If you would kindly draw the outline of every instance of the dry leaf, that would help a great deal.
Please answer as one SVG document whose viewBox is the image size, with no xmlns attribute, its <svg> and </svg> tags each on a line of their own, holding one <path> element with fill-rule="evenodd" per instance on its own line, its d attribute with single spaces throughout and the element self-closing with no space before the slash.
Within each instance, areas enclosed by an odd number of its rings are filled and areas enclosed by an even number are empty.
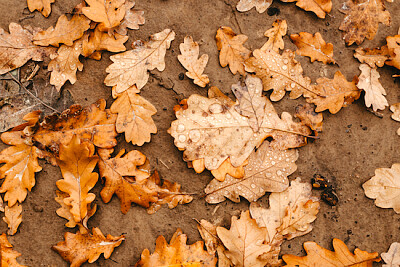
<svg viewBox="0 0 400 267">
<path fill-rule="evenodd" d="M 226 197 L 235 202 L 239 202 L 241 195 L 250 202 L 255 201 L 267 192 L 280 192 L 285 190 L 289 184 L 287 177 L 297 169 L 295 162 L 299 156 L 297 150 L 285 150 L 283 151 L 271 148 L 268 142 L 264 142 L 262 146 L 257 151 L 252 153 L 248 159 L 249 164 L 244 167 L 245 175 L 243 179 L 236 179 L 227 174 L 225 181 L 221 182 L 215 179 L 210 182 L 205 189 L 207 203 L 215 204 L 224 201 Z"/>
<path fill-rule="evenodd" d="M 258 49 L 253 52 L 253 56 L 246 61 L 246 71 L 251 72 L 255 72 L 258 77 L 262 79 L 264 88 L 265 91 L 274 90 L 269 98 L 273 101 L 280 101 L 284 96 L 286 91 L 291 91 L 290 98 L 294 99 L 300 97 L 303 93 L 312 91 L 310 84 L 311 80 L 307 77 L 303 77 L 303 70 L 299 62 L 294 59 L 295 53 L 289 50 L 285 50 L 282 55 L 272 50 L 263 51 Z"/>
<path fill-rule="evenodd" d="M 400 163 L 394 163 L 391 168 L 380 168 L 375 170 L 375 176 L 373 177 L 362 185 L 365 192 L 365 195 L 369 198 L 375 199 L 375 205 L 382 208 L 393 208 L 396 213 L 400 213 Z"/>
<path fill-rule="evenodd" d="M 128 31 L 127 32 L 127 28 L 136 30 L 139 29 L 139 26 L 145 24 L 144 11 L 136 10 L 132 10 L 135 4 L 135 0 L 126 0 L 125 4 L 125 16 L 120 25 L 113 29 L 116 32 L 121 35 L 126 35 Z"/>
<path fill-rule="evenodd" d="M 230 159 L 228 157 L 217 169 L 213 170 L 211 170 L 212 175 L 214 176 L 216 180 L 221 181 L 221 182 L 225 180 L 226 175 L 229 175 L 235 178 L 243 178 L 245 173 L 244 168 L 244 166 L 248 164 L 248 163 L 247 159 L 242 165 L 238 167 L 234 167 L 231 163 Z M 201 170 L 199 173 L 198 169 L 194 166 L 197 164 L 193 164 L 195 171 L 200 174 L 204 169 L 204 167 L 200 168 Z M 204 160 L 203 162 L 203 167 L 204 165 Z"/>
<path fill-rule="evenodd" d="M 135 85 L 137 88 L 136 94 L 147 82 L 149 77 L 148 70 L 156 69 L 162 72 L 165 68 L 164 58 L 167 50 L 175 37 L 175 32 L 169 29 L 165 29 L 164 31 L 152 35 L 149 42 L 138 41 L 134 42 L 133 50 L 132 50 L 109 57 L 114 62 L 105 70 L 108 74 L 104 82 L 108 86 L 113 86 L 113 94 L 118 94 L 123 92 Z"/>
<path fill-rule="evenodd" d="M 396 121 L 399 121 L 400 123 L 400 103 L 397 103 L 392 105 L 391 104 L 390 109 L 394 114 L 391 115 L 391 118 Z M 400 135 L 400 127 L 397 131 L 397 134 Z"/>
<path fill-rule="evenodd" d="M 46 46 L 52 45 L 58 47 L 60 43 L 62 43 L 68 46 L 73 46 L 74 41 L 82 37 L 85 31 L 89 29 L 90 20 L 85 17 L 81 15 L 74 15 L 69 22 L 66 15 L 61 15 L 58 20 L 55 28 L 51 27 L 44 31 L 39 32 L 34 36 L 33 41 L 35 45 Z"/>
<path fill-rule="evenodd" d="M 70 211 L 76 223 L 80 223 L 88 214 L 88 208 L 95 198 L 95 194 L 89 192 L 95 185 L 98 179 L 98 174 L 93 172 L 98 160 L 98 156 L 94 156 L 94 146 L 89 143 L 82 143 L 78 137 L 74 136 L 69 144 L 60 146 L 59 155 L 57 159 L 57 163 L 61 170 L 63 179 L 56 182 L 57 187 L 63 192 L 69 195 L 63 202 L 70 208 Z"/>
<path fill-rule="evenodd" d="M 365 63 L 369 65 L 372 68 L 379 67 L 383 67 L 385 63 L 389 58 L 390 57 L 388 48 L 386 45 L 379 48 L 371 49 L 358 47 L 355 51 L 354 57 L 358 59 L 361 63 Z"/>
<path fill-rule="evenodd" d="M 51 3 L 53 3 L 56 1 L 54 0 L 27 0 L 27 4 L 30 12 L 37 10 L 41 12 L 43 16 L 47 17 L 50 15 L 51 11 Z"/>
<path fill-rule="evenodd" d="M 22 214 L 21 216 L 22 210 L 22 206 L 17 203 L 16 203 L 11 207 L 6 206 L 5 209 L 5 217 L 3 217 L 4 223 L 5 221 L 8 225 L 9 230 L 8 230 L 7 234 L 9 235 L 13 235 L 17 232 L 18 228 L 22 221 Z"/>
<path fill-rule="evenodd" d="M 154 253 L 150 255 L 150 251 L 146 249 L 142 252 L 140 261 L 136 263 L 135 267 L 171 266 L 176 265 L 176 266 L 211 267 L 216 266 L 217 258 L 214 256 L 207 253 L 203 248 L 203 242 L 199 241 L 191 245 L 187 245 L 187 236 L 178 228 L 168 244 L 163 236 L 159 236 L 156 241 L 156 247 Z"/>
<path fill-rule="evenodd" d="M 205 87 L 209 83 L 209 79 L 207 75 L 203 74 L 203 73 L 208 61 L 208 54 L 203 54 L 199 59 L 199 46 L 197 42 L 194 42 L 191 36 L 186 36 L 183 43 L 180 44 L 181 55 L 178 55 L 178 59 L 185 69 L 187 69 L 186 76 L 194 80 L 193 82 L 197 85 L 201 87 Z"/>
<path fill-rule="evenodd" d="M 104 258 L 107 259 L 110 257 L 114 249 L 120 245 L 125 239 L 125 236 L 123 235 L 116 237 L 109 235 L 106 237 L 103 235 L 99 228 L 93 228 L 91 233 L 88 231 L 84 233 L 78 232 L 75 234 L 68 232 L 65 233 L 64 236 L 65 241 L 61 241 L 56 245 L 52 247 L 63 259 L 71 264 L 70 266 L 78 267 L 87 261 L 91 263 L 95 262 L 101 254 L 104 254 Z"/>
<path fill-rule="evenodd" d="M 266 11 L 271 4 L 272 4 L 273 0 L 240 0 L 237 5 L 236 7 L 238 11 L 243 12 L 251 10 L 254 6 L 256 8 L 257 12 L 262 13 Z"/>
<path fill-rule="evenodd" d="M 313 92 L 315 93 L 306 92 L 305 95 L 307 102 L 313 103 L 317 106 L 315 111 L 319 112 L 323 111 L 327 109 L 333 114 L 337 113 L 341 108 L 347 106 L 360 97 L 361 91 L 356 85 L 358 80 L 356 76 L 354 78 L 352 82 L 348 82 L 341 72 L 337 71 L 334 76 L 334 79 L 331 80 L 327 78 L 318 78 L 317 81 L 318 85 L 313 86 Z"/>
<path fill-rule="evenodd" d="M 265 51 L 272 50 L 279 53 L 279 49 L 283 50 L 284 48 L 284 42 L 282 38 L 282 37 L 286 35 L 287 31 L 287 24 L 286 20 L 281 20 L 277 19 L 272 25 L 273 27 L 265 32 L 264 35 L 265 36 L 269 38 L 267 42 L 260 49 L 261 51 Z"/>
<path fill-rule="evenodd" d="M 266 230 L 264 227 L 260 228 L 257 224 L 255 220 L 250 217 L 249 211 L 241 213 L 240 220 L 235 215 L 232 218 L 230 231 L 222 227 L 217 227 L 217 233 L 227 250 L 225 254 L 232 262 L 234 266 L 239 267 L 251 266 L 254 267 L 263 267 L 268 263 L 268 259 L 264 259 L 263 255 L 271 250 L 271 246 L 265 242 L 265 236 Z"/>
<path fill-rule="evenodd" d="M 305 32 L 301 32 L 298 34 L 293 34 L 289 36 L 293 42 L 297 47 L 296 53 L 302 56 L 306 56 L 310 57 L 312 63 L 316 60 L 324 63 L 325 65 L 330 63 L 335 64 L 335 60 L 333 58 L 333 44 L 325 42 L 322 37 L 320 33 L 318 32 L 313 35 L 309 33 Z"/>
<path fill-rule="evenodd" d="M 387 44 L 390 56 L 390 59 L 384 63 L 386 64 L 395 67 L 398 69 L 400 69 L 400 34 L 398 35 L 393 36 L 389 36 L 385 39 L 387 40 Z"/>
<path fill-rule="evenodd" d="M 386 93 L 385 89 L 383 87 L 379 81 L 380 76 L 376 68 L 372 68 L 366 64 L 362 64 L 358 67 L 362 72 L 358 78 L 359 80 L 356 87 L 365 91 L 365 104 L 368 108 L 372 105 L 374 111 L 380 110 L 384 110 L 386 106 L 390 106 L 389 105 L 385 97 Z"/>
<path fill-rule="evenodd" d="M 297 266 L 301 267 L 310 266 L 338 267 L 353 266 L 359 266 L 372 267 L 373 262 L 379 262 L 380 259 L 377 252 L 373 253 L 369 253 L 356 248 L 354 254 L 350 252 L 344 242 L 338 239 L 333 239 L 333 244 L 334 252 L 325 249 L 319 246 L 317 243 L 308 241 L 303 244 L 305 250 L 308 256 L 300 257 L 292 255 L 283 255 L 283 260 L 288 264 L 284 266 Z"/>
<path fill-rule="evenodd" d="M 365 39 L 372 40 L 375 36 L 378 30 L 379 23 L 383 23 L 389 27 L 391 21 L 390 14 L 386 9 L 383 0 L 350 0 L 342 5 L 341 11 L 346 15 L 339 28 L 340 30 L 345 32 L 343 38 L 348 46 L 354 44 L 360 45 Z"/>
<path fill-rule="evenodd" d="M 101 0 L 85 0 L 88 6 L 81 8 L 84 15 L 93 21 L 100 23 L 99 26 L 102 31 L 105 31 L 121 24 L 121 22 L 125 16 L 126 11 L 125 0 L 111 0 L 107 1 Z"/>
<path fill-rule="evenodd" d="M 244 47 L 243 44 L 247 41 L 248 37 L 242 34 L 238 35 L 229 27 L 221 27 L 217 30 L 216 39 L 217 43 L 217 47 L 220 52 L 219 57 L 220 64 L 223 68 L 229 65 L 229 68 L 234 75 L 238 72 L 242 75 L 246 74 L 245 73 L 244 64 L 245 60 L 249 58 L 251 51 Z"/>
<path fill-rule="evenodd" d="M 299 118 L 302 123 L 310 128 L 315 131 L 320 132 L 322 131 L 323 120 L 323 116 L 322 113 L 316 113 L 311 105 L 307 103 L 307 104 L 303 105 L 301 104 L 297 106 L 296 105 L 294 117 Z"/>
<path fill-rule="evenodd" d="M 44 58 L 54 53 L 56 49 L 52 48 L 42 47 L 37 46 L 32 43 L 33 35 L 38 30 L 33 30 L 30 28 L 24 28 L 20 25 L 16 23 L 9 23 L 9 34 L 0 27 L 0 74 L 4 74 L 12 70 L 20 67 L 24 65 L 27 61 L 31 59 L 35 61 L 43 61 Z"/>
<path fill-rule="evenodd" d="M 1 260 L 0 265 L 6 267 L 25 267 L 25 265 L 22 265 L 17 262 L 16 258 L 22 255 L 18 252 L 12 249 L 13 246 L 11 245 L 7 239 L 7 235 L 3 232 L 0 236 L 0 251 L 1 255 L 0 262 Z"/>
<path fill-rule="evenodd" d="M 310 11 L 314 13 L 320 18 L 325 18 L 326 14 L 330 13 L 330 12 L 332 8 L 332 1 L 330 0 L 282 0 L 282 2 L 296 2 L 296 5 L 302 9 L 308 11 Z"/>
<path fill-rule="evenodd" d="M 381 254 L 381 257 L 386 264 L 382 264 L 383 267 L 399 267 L 400 265 L 400 243 L 396 242 L 395 242 L 391 244 L 389 249 L 388 252 L 384 253 Z"/>
<path fill-rule="evenodd" d="M 148 101 L 134 92 L 138 91 L 134 85 L 133 87 L 118 95 L 117 98 L 112 105 L 110 109 L 112 113 L 117 114 L 116 126 L 116 130 L 119 134 L 125 132 L 125 138 L 126 142 L 132 142 L 132 144 L 141 146 L 146 142 L 150 142 L 151 134 L 157 132 L 157 128 L 152 118 L 152 117 L 157 111 L 155 107 Z"/>
</svg>

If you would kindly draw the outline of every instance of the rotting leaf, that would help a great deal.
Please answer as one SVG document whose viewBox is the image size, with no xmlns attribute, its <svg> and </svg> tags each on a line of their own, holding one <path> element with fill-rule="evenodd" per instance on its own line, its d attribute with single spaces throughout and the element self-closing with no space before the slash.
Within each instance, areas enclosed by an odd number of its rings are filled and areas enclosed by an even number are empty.
<svg viewBox="0 0 400 267">
<path fill-rule="evenodd" d="M 13 247 L 9 242 L 7 239 L 7 235 L 3 232 L 0 236 L 0 254 L 1 252 L 0 264 L 1 266 L 10 267 L 25 267 L 25 265 L 22 265 L 17 262 L 16 258 L 22 255 L 18 252 L 12 249 Z"/>
<path fill-rule="evenodd" d="M 237 5 L 236 8 L 238 11 L 243 12 L 251 10 L 254 6 L 255 7 L 258 13 L 262 13 L 266 11 L 271 4 L 272 4 L 273 0 L 240 0 Z"/>
<path fill-rule="evenodd" d="M 354 57 L 358 59 L 361 63 L 365 63 L 369 65 L 372 68 L 379 67 L 383 67 L 385 63 L 390 57 L 388 48 L 386 45 L 379 48 L 371 49 L 367 48 L 363 48 L 359 47 L 355 50 Z"/>
<path fill-rule="evenodd" d="M 282 2 L 296 2 L 296 5 L 302 9 L 306 11 L 310 11 L 314 13 L 320 18 L 325 18 L 326 14 L 330 13 L 330 12 L 332 8 L 332 0 L 282 0 Z"/>
<path fill-rule="evenodd" d="M 268 30 L 263 35 L 269 38 L 267 42 L 260 48 L 261 51 L 265 51 L 272 50 L 279 53 L 279 49 L 283 50 L 284 48 L 284 42 L 282 38 L 287 34 L 287 24 L 286 20 L 281 20 L 277 19 L 272 25 L 272 28 Z"/>
<path fill-rule="evenodd" d="M 297 47 L 296 53 L 302 56 L 306 56 L 310 57 L 312 63 L 316 60 L 325 63 L 323 64 L 335 63 L 335 60 L 333 58 L 333 44 L 325 42 L 322 37 L 320 33 L 318 32 L 313 35 L 309 33 L 305 32 L 301 32 L 298 34 L 293 34 L 289 36 L 293 42 Z"/>
<path fill-rule="evenodd" d="M 7 224 L 9 229 L 7 233 L 9 235 L 13 235 L 17 232 L 18 228 L 22 221 L 22 214 L 21 216 L 22 210 L 22 206 L 17 203 L 16 203 L 11 207 L 6 206 L 5 209 L 5 213 L 4 211 L 5 217 L 3 217 L 3 219 Z"/>
<path fill-rule="evenodd" d="M 368 108 L 372 105 L 374 111 L 386 109 L 384 108 L 389 105 L 385 97 L 386 93 L 385 89 L 383 87 L 379 81 L 380 76 L 376 68 L 372 68 L 366 64 L 362 64 L 358 67 L 362 72 L 358 78 L 359 80 L 356 87 L 365 91 L 365 104 Z"/>
<path fill-rule="evenodd" d="M 32 12 L 36 10 L 40 11 L 44 17 L 48 17 L 50 15 L 51 11 L 51 3 L 53 3 L 56 1 L 54 0 L 27 0 L 27 4 L 30 12 Z"/>
<path fill-rule="evenodd" d="M 110 0 L 106 1 L 102 0 L 85 0 L 88 6 L 81 8 L 84 15 L 93 21 L 100 23 L 99 26 L 102 31 L 106 31 L 121 24 L 121 22 L 125 16 L 126 11 L 125 0 Z"/>
</svg>

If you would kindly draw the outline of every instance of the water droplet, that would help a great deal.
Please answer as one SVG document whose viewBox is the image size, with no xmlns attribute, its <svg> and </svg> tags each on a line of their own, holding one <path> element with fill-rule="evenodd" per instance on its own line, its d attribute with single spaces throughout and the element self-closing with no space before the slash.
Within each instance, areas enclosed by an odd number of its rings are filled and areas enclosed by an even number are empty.
<svg viewBox="0 0 400 267">
<path fill-rule="evenodd" d="M 274 165 L 275 165 L 275 161 L 271 161 L 271 164 Z"/>
<path fill-rule="evenodd" d="M 268 177 L 271 177 L 273 175 L 270 173 L 266 173 L 267 178 Z"/>
<path fill-rule="evenodd" d="M 185 126 L 183 124 L 179 124 L 177 127 L 177 131 L 179 132 L 183 132 L 185 130 Z"/>
<path fill-rule="evenodd" d="M 283 70 L 287 70 L 287 66 L 285 65 L 283 65 L 282 68 Z"/>
<path fill-rule="evenodd" d="M 256 187 L 256 185 L 255 184 L 251 184 L 251 188 L 255 189 Z"/>
<path fill-rule="evenodd" d="M 215 166 L 218 164 L 218 159 L 217 158 L 213 158 L 212 161 L 212 165 Z"/>
<path fill-rule="evenodd" d="M 296 84 L 295 83 L 291 83 L 290 87 L 291 85 L 291 88 L 295 88 Z"/>
<path fill-rule="evenodd" d="M 236 187 L 239 189 L 237 190 L 241 190 L 241 186 Z"/>
<path fill-rule="evenodd" d="M 214 114 L 217 114 L 222 112 L 223 110 L 223 109 L 222 105 L 221 105 L 217 103 L 213 103 L 215 104 L 211 104 L 209 107 L 209 111 Z"/>
<path fill-rule="evenodd" d="M 282 175 L 282 173 L 279 169 L 277 172 L 277 175 Z"/>
<path fill-rule="evenodd" d="M 189 138 L 194 142 L 198 142 L 200 139 L 201 138 L 201 134 L 199 130 L 191 130 L 189 133 Z"/>
<path fill-rule="evenodd" d="M 178 137 L 178 141 L 181 142 L 185 142 L 186 140 L 186 136 L 184 135 L 179 135 Z"/>
<path fill-rule="evenodd" d="M 288 62 L 288 59 L 285 59 L 283 60 L 284 64 L 288 64 L 289 60 Z"/>
</svg>

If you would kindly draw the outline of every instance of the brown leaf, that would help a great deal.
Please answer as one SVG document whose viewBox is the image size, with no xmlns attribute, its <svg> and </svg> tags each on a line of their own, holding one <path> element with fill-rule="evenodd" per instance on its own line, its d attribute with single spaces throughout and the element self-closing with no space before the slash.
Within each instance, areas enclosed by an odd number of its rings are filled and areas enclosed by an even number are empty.
<svg viewBox="0 0 400 267">
<path fill-rule="evenodd" d="M 392 119 L 396 121 L 399 121 L 400 123 L 400 103 L 395 103 L 397 104 L 392 104 L 390 107 L 390 111 L 394 112 L 393 113 L 391 116 Z M 400 135 L 400 127 L 397 131 L 397 134 Z"/>
<path fill-rule="evenodd" d="M 294 117 L 299 118 L 304 125 L 308 126 L 313 130 L 319 132 L 323 131 L 322 130 L 323 121 L 323 117 L 322 113 L 316 113 L 311 105 L 307 103 L 308 104 L 302 105 L 301 104 L 297 106 L 296 105 Z"/>
<path fill-rule="evenodd" d="M 325 64 L 331 63 L 333 64 L 336 62 L 333 58 L 333 45 L 330 43 L 326 43 L 323 39 L 320 33 L 318 32 L 313 35 L 309 33 L 305 32 L 301 32 L 298 34 L 293 34 L 289 36 L 293 42 L 297 47 L 296 53 L 302 56 L 306 56 L 310 57 L 312 63 L 316 60 L 323 62 Z"/>
<path fill-rule="evenodd" d="M 150 41 L 148 42 L 137 41 L 133 43 L 133 49 L 110 57 L 113 63 L 105 69 L 108 74 L 104 82 L 108 86 L 113 86 L 113 95 L 119 94 L 136 85 L 137 89 L 136 94 L 147 82 L 149 77 L 148 70 L 152 70 L 156 69 L 162 72 L 165 68 L 164 58 L 167 50 L 175 37 L 175 32 L 169 29 L 163 31 L 155 34 L 150 37 Z"/>
<path fill-rule="evenodd" d="M 390 14 L 386 9 L 383 0 L 349 0 L 342 6 L 341 10 L 346 16 L 338 29 L 345 32 L 343 38 L 348 46 L 354 44 L 360 45 L 365 39 L 372 40 L 375 36 L 378 30 L 379 23 L 383 23 L 389 27 L 391 21 Z"/>
<path fill-rule="evenodd" d="M 125 16 L 126 8 L 124 4 L 126 0 L 111 0 L 107 1 L 99 0 L 85 0 L 89 7 L 83 7 L 82 10 L 83 14 L 93 21 L 100 23 L 99 26 L 102 31 L 105 31 L 121 24 L 121 22 Z"/>
<path fill-rule="evenodd" d="M 114 249 L 120 245 L 125 239 L 125 236 L 123 235 L 116 237 L 109 235 L 106 237 L 103 235 L 99 228 L 93 228 L 91 234 L 89 231 L 84 233 L 78 232 L 75 234 L 68 232 L 65 233 L 64 238 L 65 240 L 60 242 L 56 245 L 52 247 L 64 260 L 69 262 L 74 267 L 78 267 L 87 261 L 91 263 L 95 262 L 103 252 L 105 259 L 108 259 L 111 255 Z"/>
<path fill-rule="evenodd" d="M 22 265 L 17 262 L 16 258 L 22 255 L 18 252 L 12 249 L 13 246 L 11 245 L 7 239 L 7 235 L 3 232 L 0 236 L 0 251 L 1 255 L 0 262 L 1 260 L 0 265 L 6 267 L 25 267 L 25 265 Z"/>
<path fill-rule="evenodd" d="M 282 37 L 286 35 L 287 31 L 287 24 L 286 20 L 282 20 L 278 19 L 272 24 L 273 27 L 265 32 L 264 35 L 265 36 L 269 38 L 267 42 L 260 49 L 261 51 L 265 51 L 272 50 L 279 53 L 279 49 L 283 50 L 284 48 L 284 42 L 282 38 Z"/>
<path fill-rule="evenodd" d="M 22 206 L 17 203 L 16 203 L 11 207 L 6 206 L 5 209 L 5 217 L 3 217 L 4 223 L 5 221 L 8 225 L 9 230 L 8 230 L 7 234 L 9 235 L 13 235 L 17 232 L 18 228 L 22 221 L 22 214 L 21 216 L 22 210 Z"/>
<path fill-rule="evenodd" d="M 139 29 L 139 26 L 145 24 L 144 11 L 138 10 L 132 10 L 135 4 L 135 0 L 127 0 L 124 5 L 125 5 L 125 16 L 120 25 L 119 25 L 113 29 L 115 32 L 121 35 L 126 35 L 128 31 L 127 32 L 127 28 L 136 30 Z"/>
<path fill-rule="evenodd" d="M 194 80 L 193 82 L 197 85 L 201 87 L 205 87 L 209 83 L 209 79 L 207 75 L 203 74 L 205 68 L 208 61 L 208 54 L 203 54 L 199 59 L 199 46 L 197 42 L 194 42 L 191 36 L 186 36 L 183 43 L 180 44 L 181 55 L 178 55 L 178 61 L 189 71 L 185 73 L 189 78 Z"/>
<path fill-rule="evenodd" d="M 319 112 L 323 111 L 327 109 L 333 114 L 337 113 L 342 107 L 345 107 L 360 97 L 361 91 L 356 85 L 358 81 L 357 77 L 355 76 L 352 82 L 348 82 L 341 72 L 337 71 L 334 76 L 334 79 L 331 80 L 327 78 L 318 78 L 317 81 L 318 85 L 313 86 L 313 93 L 307 93 L 306 97 L 307 102 L 313 103 L 317 106 L 315 111 Z"/>
<path fill-rule="evenodd" d="M 272 4 L 273 0 L 240 0 L 237 5 L 236 7 L 238 11 L 243 12 L 251 10 L 254 6 L 256 8 L 257 12 L 262 13 L 266 11 L 271 4 Z"/>
<path fill-rule="evenodd" d="M 247 41 L 248 37 L 242 34 L 238 35 L 229 27 L 221 27 L 217 30 L 216 39 L 217 43 L 217 47 L 220 52 L 219 57 L 220 63 L 222 67 L 226 67 L 228 64 L 232 73 L 235 74 L 238 72 L 242 75 L 246 74 L 245 73 L 244 64 L 245 60 L 249 58 L 251 51 L 244 47 L 243 44 Z"/>
<path fill-rule="evenodd" d="M 328 267 L 349 266 L 359 266 L 372 267 L 373 262 L 379 262 L 380 260 L 378 252 L 373 253 L 369 253 L 356 248 L 354 254 L 350 252 L 344 242 L 338 239 L 333 239 L 333 246 L 334 250 L 333 252 L 320 247 L 317 243 L 308 241 L 303 244 L 305 250 L 308 256 L 300 257 L 292 255 L 283 255 L 283 260 L 288 264 L 284 266 L 300 266 L 298 267 L 307 266 L 324 266 Z"/>
<path fill-rule="evenodd" d="M 247 159 L 243 164 L 238 167 L 234 167 L 231 163 L 230 159 L 228 157 L 217 169 L 213 170 L 211 170 L 212 175 L 214 176 L 216 180 L 221 181 L 221 182 L 225 180 L 226 175 L 229 175 L 235 178 L 243 178 L 245 173 L 244 168 L 244 166 L 248 164 L 248 163 Z M 199 172 L 194 168 L 197 173 L 201 173 Z M 204 160 L 203 162 L 203 167 L 204 165 Z"/>
<path fill-rule="evenodd" d="M 171 266 L 173 265 L 182 266 L 198 266 L 211 267 L 216 266 L 217 258 L 214 256 L 207 253 L 203 248 L 203 242 L 199 241 L 191 245 L 187 245 L 187 236 L 178 228 L 168 244 L 163 236 L 159 236 L 156 241 L 156 247 L 154 253 L 150 255 L 150 251 L 146 249 L 142 252 L 140 261 L 136 263 L 135 267 Z"/>
<path fill-rule="evenodd" d="M 385 63 L 390 57 L 388 48 L 386 45 L 379 48 L 371 49 L 358 47 L 355 51 L 354 57 L 358 59 L 361 63 L 365 63 L 369 65 L 372 68 L 379 67 L 383 67 Z"/>
<path fill-rule="evenodd" d="M 51 11 L 51 3 L 53 3 L 56 1 L 54 0 L 27 0 L 27 4 L 30 12 L 37 10 L 41 12 L 43 16 L 47 17 L 50 15 Z"/>
<path fill-rule="evenodd" d="M 69 22 L 66 15 L 61 15 L 58 20 L 55 28 L 51 27 L 44 31 L 39 32 L 34 36 L 33 41 L 35 45 L 46 46 L 52 45 L 53 46 L 58 47 L 60 43 L 62 43 L 68 46 L 73 46 L 74 41 L 82 37 L 85 31 L 89 29 L 90 20 L 85 17 L 81 15 L 74 15 Z"/>
<path fill-rule="evenodd" d="M 399 35 L 391 36 L 386 37 L 388 49 L 390 54 L 390 59 L 384 63 L 386 64 L 395 67 L 398 69 L 400 69 L 400 33 Z"/>
<path fill-rule="evenodd" d="M 44 58 L 54 53 L 56 49 L 50 48 L 37 46 L 32 43 L 33 36 L 39 29 L 34 30 L 28 27 L 24 28 L 20 25 L 16 23 L 10 23 L 9 28 L 9 34 L 0 27 L 0 74 L 4 74 L 12 70 L 20 67 L 24 65 L 27 61 L 31 59 L 35 61 L 43 61 Z"/>
<path fill-rule="evenodd" d="M 157 128 L 152 118 L 152 117 L 157 111 L 155 107 L 148 101 L 134 92 L 138 92 L 134 85 L 133 87 L 118 95 L 117 98 L 112 105 L 110 109 L 112 113 L 117 114 L 116 126 L 116 130 L 119 134 L 125 132 L 125 140 L 128 142 L 132 142 L 132 144 L 141 146 L 146 142 L 150 142 L 151 134 L 157 132 Z"/>
<path fill-rule="evenodd" d="M 331 12 L 332 6 L 332 1 L 330 0 L 282 0 L 282 2 L 297 2 L 296 5 L 306 11 L 310 11 L 314 13 L 320 18 L 325 18 L 326 14 Z"/>
<path fill-rule="evenodd" d="M 389 105 L 385 97 L 386 93 L 385 89 L 383 87 L 379 81 L 380 76 L 376 68 L 372 68 L 366 64 L 361 64 L 359 67 L 361 73 L 358 78 L 359 80 L 356 87 L 365 91 L 365 104 L 368 108 L 372 105 L 373 110 L 376 111 L 380 109 L 382 110 Z"/>
</svg>

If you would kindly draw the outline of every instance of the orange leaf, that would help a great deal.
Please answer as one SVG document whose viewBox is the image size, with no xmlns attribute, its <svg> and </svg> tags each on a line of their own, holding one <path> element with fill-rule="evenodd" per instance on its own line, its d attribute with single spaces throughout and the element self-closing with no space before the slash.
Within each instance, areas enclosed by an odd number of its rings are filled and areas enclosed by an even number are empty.
<svg viewBox="0 0 400 267">
<path fill-rule="evenodd" d="M 125 0 L 111 0 L 107 1 L 101 0 L 85 0 L 89 7 L 83 7 L 82 10 L 83 14 L 93 21 L 101 23 L 98 26 L 104 31 L 120 25 L 121 22 L 125 15 Z"/>
<path fill-rule="evenodd" d="M 389 36 L 385 39 L 387 40 L 387 44 L 390 55 L 390 60 L 385 62 L 385 64 L 395 67 L 400 70 L 400 34 L 398 35 L 393 36 Z"/>
<path fill-rule="evenodd" d="M 13 246 L 11 245 L 7 239 L 7 235 L 3 232 L 0 236 L 0 256 L 1 254 L 0 261 L 0 266 L 11 267 L 25 267 L 25 265 L 22 265 L 17 262 L 16 258 L 22 255 L 18 252 L 12 249 Z"/>
<path fill-rule="evenodd" d="M 312 63 L 316 60 L 323 62 L 325 64 L 331 63 L 335 64 L 335 60 L 333 58 L 333 45 L 330 43 L 326 43 L 323 39 L 320 33 L 318 32 L 313 35 L 309 33 L 305 32 L 301 32 L 298 34 L 292 34 L 290 37 L 293 42 L 297 47 L 298 49 L 296 53 L 302 56 L 306 56 L 310 57 Z"/>
<path fill-rule="evenodd" d="M 389 51 L 387 46 L 386 45 L 379 48 L 371 49 L 367 48 L 363 48 L 359 47 L 355 51 L 354 57 L 358 59 L 361 63 L 365 63 L 367 64 L 372 68 L 378 67 L 382 67 L 389 58 L 390 56 Z"/>
<path fill-rule="evenodd" d="M 320 18 L 325 18 L 326 14 L 330 12 L 332 8 L 332 1 L 330 0 L 282 0 L 282 2 L 297 2 L 296 5 L 301 8 L 307 11 L 310 11 L 314 13 Z"/>
<path fill-rule="evenodd" d="M 22 206 L 15 202 L 14 206 L 10 207 L 6 206 L 5 209 L 5 217 L 3 217 L 3 219 L 8 225 L 9 230 L 7 231 L 8 235 L 13 235 L 17 232 L 18 228 L 22 221 L 22 214 L 21 216 L 22 210 Z"/>
<path fill-rule="evenodd" d="M 27 4 L 30 12 L 37 10 L 41 12 L 43 16 L 47 17 L 50 15 L 51 11 L 51 3 L 53 3 L 56 1 L 54 0 L 27 0 Z"/>
</svg>

